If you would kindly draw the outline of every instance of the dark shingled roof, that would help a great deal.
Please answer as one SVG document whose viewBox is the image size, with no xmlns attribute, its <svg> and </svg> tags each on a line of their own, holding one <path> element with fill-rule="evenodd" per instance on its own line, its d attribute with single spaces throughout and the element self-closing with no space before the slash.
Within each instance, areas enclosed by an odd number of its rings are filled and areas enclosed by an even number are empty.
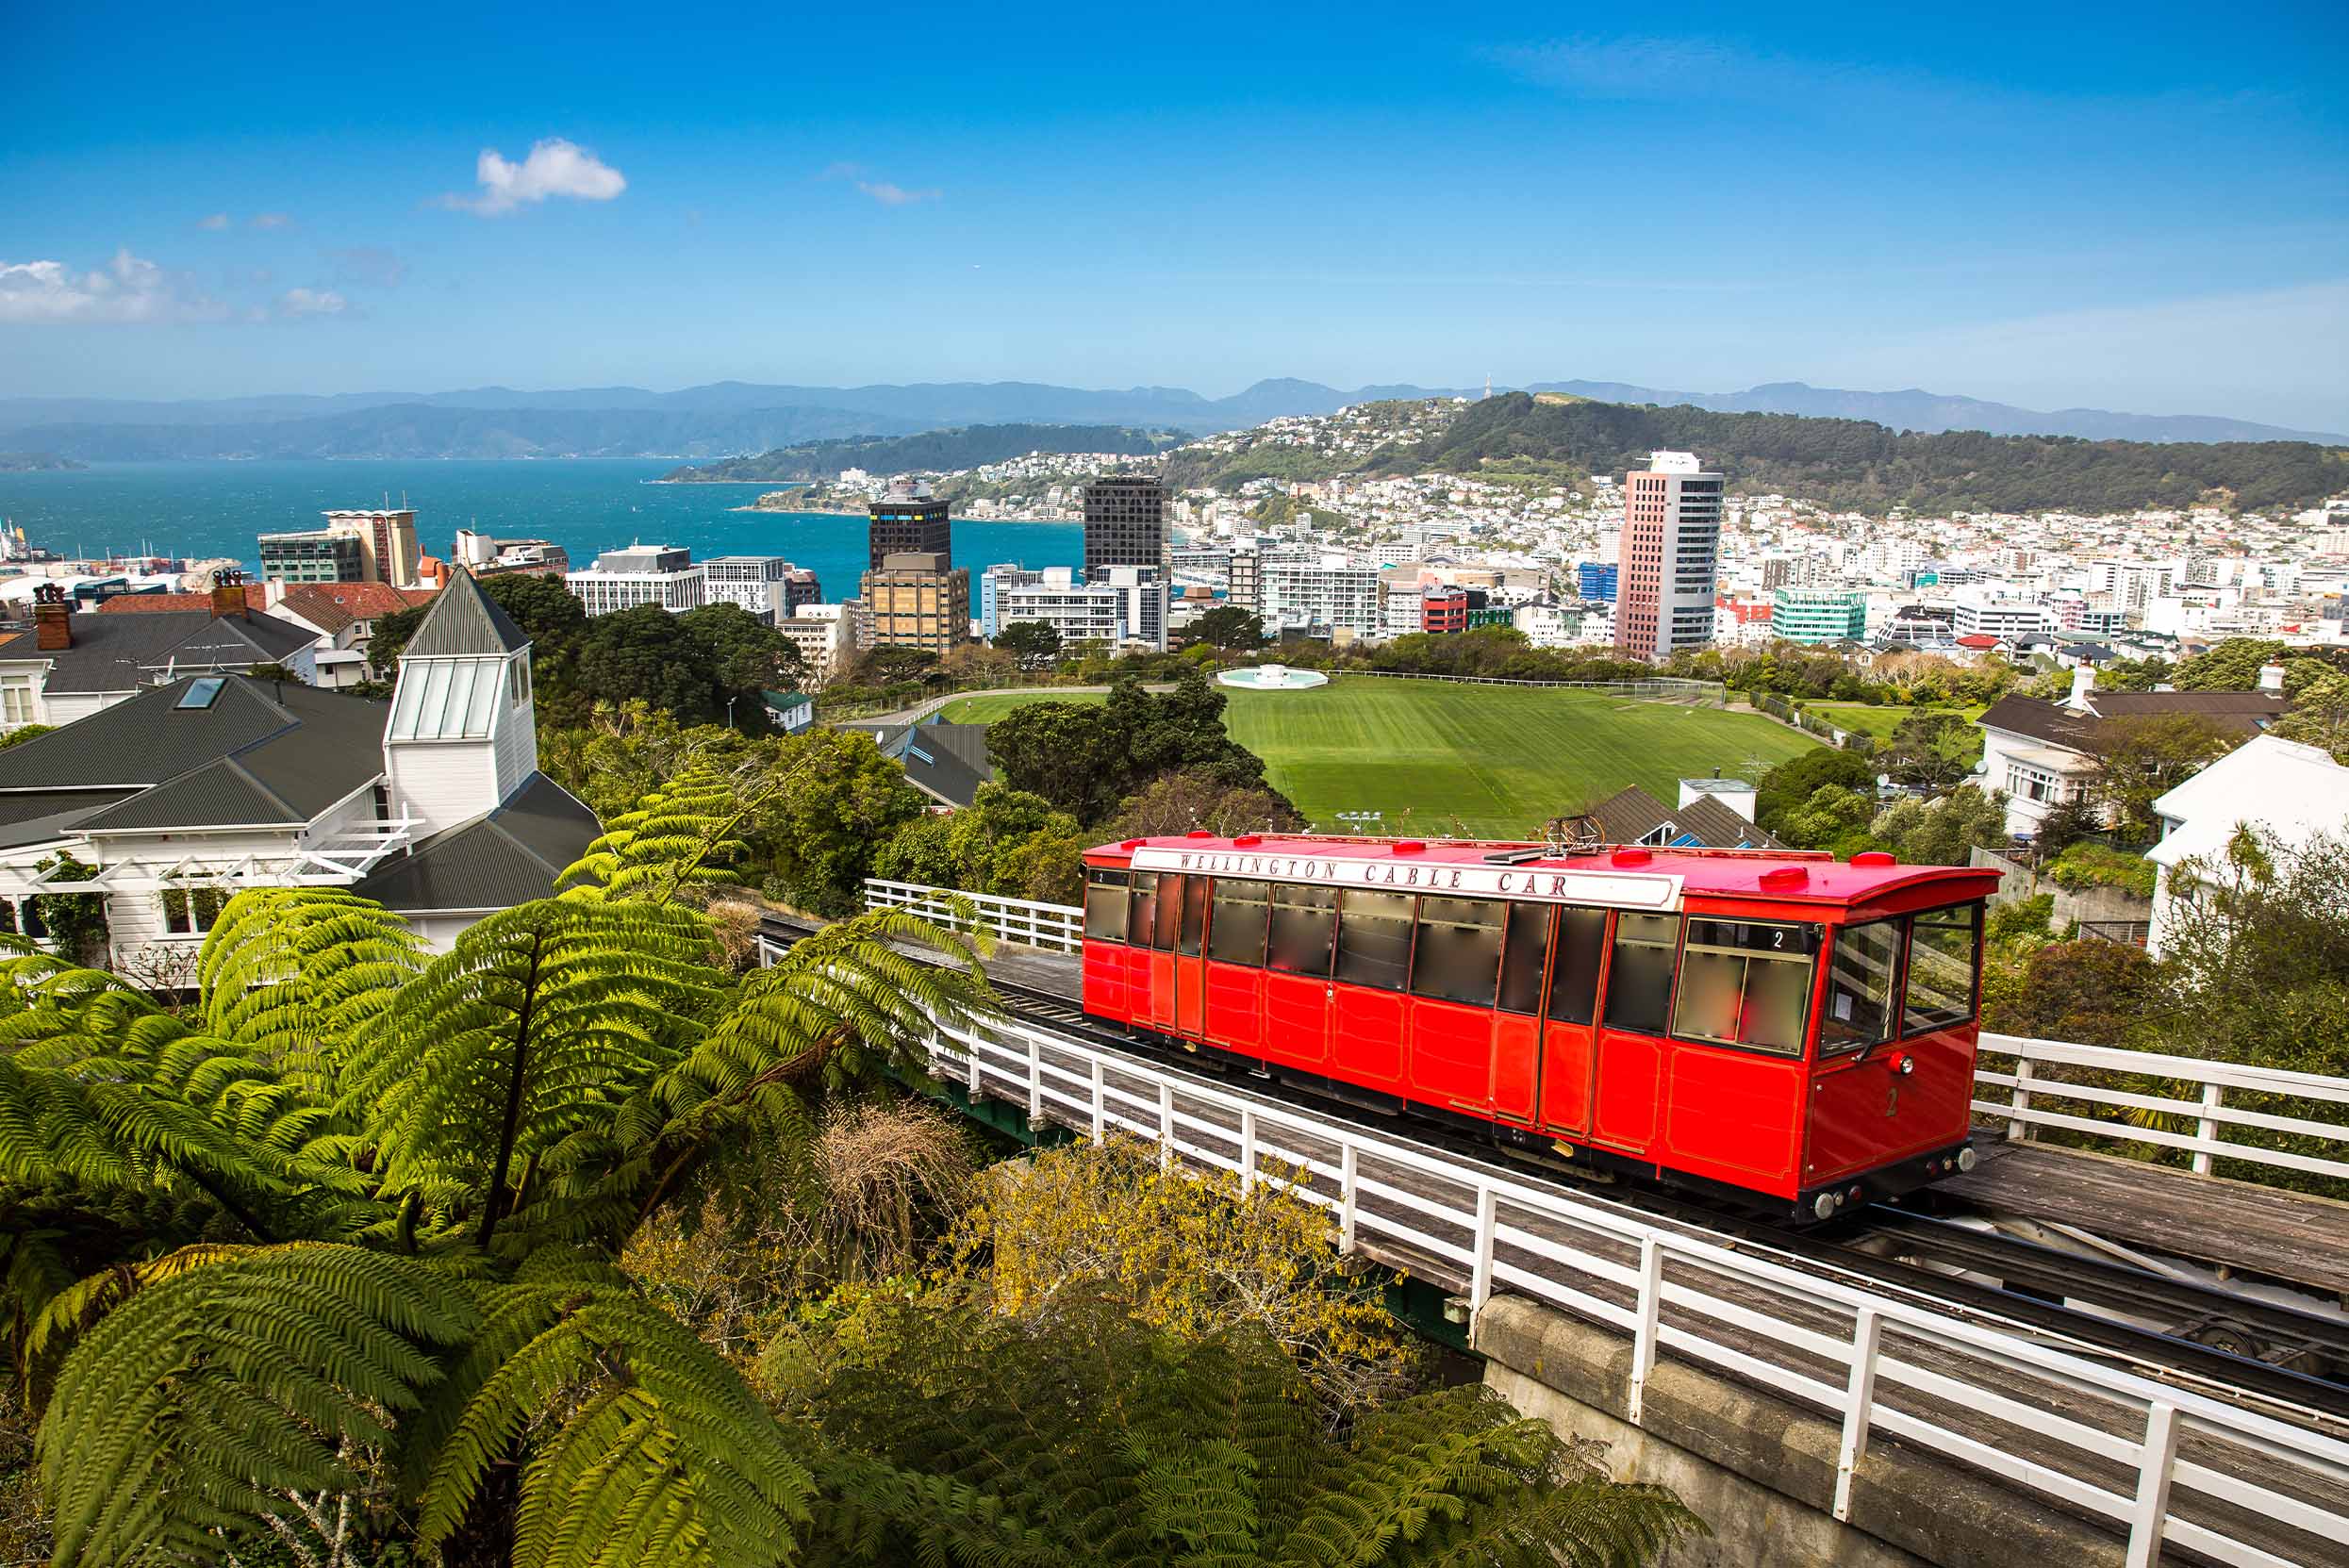
<svg viewBox="0 0 2349 1568">
<path fill-rule="evenodd" d="M 1789 847 L 1711 795 L 1698 796 L 1683 807 L 1672 808 L 1637 785 L 1626 787 L 1590 809 L 1607 843 L 1636 844 L 1666 823 L 1673 829 L 1665 841 L 1711 848 L 1782 850 Z"/>
<path fill-rule="evenodd" d="M 405 649 L 403 656 L 486 656 L 508 654 L 528 645 L 529 639 L 497 602 L 488 598 L 470 573 L 460 568 L 453 571 L 448 586 L 438 595 Z"/>
<path fill-rule="evenodd" d="M 441 831 L 417 845 L 408 855 L 388 862 L 351 889 L 395 911 L 420 912 L 503 908 L 550 896 L 554 877 L 582 856 L 602 829 L 591 810 L 542 773 L 532 773 L 501 806 L 481 817 Z"/>
<path fill-rule="evenodd" d="M 2089 692 L 2089 713 L 2075 712 L 2062 704 L 2013 695 L 2002 698 L 1983 713 L 1977 723 L 2086 754 L 2098 752 L 2097 732 L 2105 721 L 2188 714 L 2203 717 L 2229 731 L 2249 736 L 2265 729 L 2287 710 L 2288 701 L 2280 695 L 2253 691 Z"/>
<path fill-rule="evenodd" d="M 49 660 L 52 664 L 43 684 L 46 692 L 63 694 L 133 691 L 163 675 L 240 670 L 283 661 L 316 639 L 313 631 L 270 616 L 217 617 L 200 610 L 130 614 L 75 614 L 69 619 L 74 646 L 58 650 L 39 650 L 34 631 L 24 631 L 0 639 L 0 660 Z"/>
<path fill-rule="evenodd" d="M 289 683 L 265 683 L 230 675 L 209 707 L 181 708 L 176 704 L 196 676 L 149 689 L 72 724 L 0 751 L 0 800 L 65 803 L 66 795 L 84 795 L 90 807 L 72 824 L 86 832 L 129 829 L 204 828 L 306 822 L 382 774 L 381 737 L 389 704 Z"/>
<path fill-rule="evenodd" d="M 909 782 L 934 797 L 959 808 L 972 805 L 979 785 L 995 778 L 995 769 L 987 751 L 985 724 L 924 723 L 897 737 L 897 752 Z"/>
</svg>

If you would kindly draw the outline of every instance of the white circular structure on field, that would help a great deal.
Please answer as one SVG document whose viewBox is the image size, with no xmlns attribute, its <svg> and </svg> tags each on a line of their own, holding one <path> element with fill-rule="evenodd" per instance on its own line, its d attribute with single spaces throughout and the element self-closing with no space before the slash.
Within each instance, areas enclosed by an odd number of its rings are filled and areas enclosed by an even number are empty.
<svg viewBox="0 0 2349 1568">
<path fill-rule="evenodd" d="M 1218 683 L 1236 688 L 1269 691 L 1283 691 L 1307 689 L 1328 684 L 1329 676 L 1317 670 L 1293 668 L 1278 664 L 1267 664 L 1221 671 L 1217 676 Z"/>
</svg>

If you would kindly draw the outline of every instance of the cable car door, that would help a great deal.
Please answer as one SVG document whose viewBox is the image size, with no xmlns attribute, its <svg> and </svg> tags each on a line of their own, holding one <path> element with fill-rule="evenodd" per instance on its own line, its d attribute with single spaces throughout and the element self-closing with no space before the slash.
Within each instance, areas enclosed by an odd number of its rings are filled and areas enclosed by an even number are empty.
<svg viewBox="0 0 2349 1568">
<path fill-rule="evenodd" d="M 1174 959 L 1176 1032 L 1198 1037 L 1204 1032 L 1205 967 L 1204 944 L 1210 902 L 1210 881 L 1204 876 L 1185 876 L 1175 879 L 1181 884 Z"/>
</svg>

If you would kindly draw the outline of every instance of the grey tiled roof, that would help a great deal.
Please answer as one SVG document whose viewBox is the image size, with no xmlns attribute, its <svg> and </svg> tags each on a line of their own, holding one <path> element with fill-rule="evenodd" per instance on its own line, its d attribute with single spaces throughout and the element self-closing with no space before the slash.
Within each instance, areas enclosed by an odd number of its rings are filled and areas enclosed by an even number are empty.
<svg viewBox="0 0 2349 1568">
<path fill-rule="evenodd" d="M 437 597 L 403 652 L 410 656 L 484 656 L 507 654 L 528 645 L 529 639 L 504 610 L 485 594 L 471 574 L 459 567 L 453 571 L 448 585 Z"/>
<path fill-rule="evenodd" d="M 50 660 L 43 689 L 62 695 L 133 691 L 170 671 L 175 674 L 240 670 L 283 661 L 316 639 L 312 631 L 268 615 L 216 617 L 206 610 L 129 614 L 76 614 L 69 618 L 74 645 L 61 650 L 40 650 L 32 630 L 0 639 L 0 660 Z"/>
<path fill-rule="evenodd" d="M 541 773 L 534 773 L 496 810 L 435 834 L 404 857 L 389 862 L 351 890 L 401 913 L 503 908 L 550 896 L 554 877 L 581 856 L 602 830 L 592 811 Z"/>
<path fill-rule="evenodd" d="M 230 676 L 208 708 L 177 707 L 193 676 L 148 690 L 35 739 L 0 751 L 0 800 L 92 791 L 95 809 L 78 819 L 81 830 L 203 828 L 306 822 L 383 773 L 381 738 L 388 704 L 289 683 L 280 685 Z"/>
<path fill-rule="evenodd" d="M 1592 808 L 1590 814 L 1597 819 L 1603 837 L 1610 843 L 1633 845 L 1665 823 L 1673 824 L 1673 837 L 1690 834 L 1701 847 L 1726 849 L 1783 849 L 1787 846 L 1712 796 L 1698 796 L 1684 806 L 1673 808 L 1638 786 L 1628 786 Z"/>
<path fill-rule="evenodd" d="M 995 769 L 986 747 L 986 724 L 929 723 L 917 726 L 898 739 L 896 752 L 910 782 L 936 798 L 961 808 L 970 806 L 981 784 L 995 778 Z"/>
<path fill-rule="evenodd" d="M 2087 701 L 2092 712 L 2077 713 L 2060 704 L 2015 695 L 2003 697 L 1983 713 L 1977 723 L 2088 754 L 2099 753 L 2098 731 L 2104 721 L 2192 714 L 2246 736 L 2258 733 L 2285 712 L 2289 704 L 2283 696 L 2254 691 L 2090 692 Z"/>
</svg>

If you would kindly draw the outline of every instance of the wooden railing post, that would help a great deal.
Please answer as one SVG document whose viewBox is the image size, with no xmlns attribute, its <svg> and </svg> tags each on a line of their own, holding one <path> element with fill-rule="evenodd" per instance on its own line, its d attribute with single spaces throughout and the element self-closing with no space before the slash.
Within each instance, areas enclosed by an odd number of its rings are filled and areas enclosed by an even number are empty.
<svg viewBox="0 0 2349 1568">
<path fill-rule="evenodd" d="M 1162 1080 L 1159 1085 L 1160 1140 L 1160 1164 L 1162 1172 L 1172 1170 L 1175 1147 L 1174 1089 L 1171 1081 Z"/>
<path fill-rule="evenodd" d="M 2176 1407 L 2156 1401 L 2149 1406 L 2125 1562 L 2126 1568 L 2152 1568 L 2160 1556 L 2178 1437 Z"/>
<path fill-rule="evenodd" d="M 1090 1077 L 1091 1098 L 1091 1139 L 1097 1146 L 1105 1140 L 1105 1096 L 1104 1065 L 1099 1054 L 1092 1056 Z"/>
<path fill-rule="evenodd" d="M 1654 1365 L 1662 1294 L 1662 1251 L 1660 1238 L 1652 1233 L 1642 1238 L 1639 1279 L 1635 1303 L 1636 1315 L 1633 1352 L 1627 1403 L 1627 1418 L 1633 1427 L 1643 1423 L 1645 1388 Z"/>
<path fill-rule="evenodd" d="M 1860 1307 L 1856 1319 L 1832 1512 L 1836 1520 L 1848 1523 L 1856 1468 L 1864 1456 L 1871 1425 L 1870 1418 L 1881 1330 L 1881 1313 L 1872 1306 Z"/>
<path fill-rule="evenodd" d="M 2031 1095 L 2028 1086 L 2034 1078 L 2033 1065 L 2028 1056 L 2018 1052 L 2014 1075 L 2015 1082 L 2010 1093 L 2010 1106 L 2017 1113 L 2030 1110 Z M 2009 1119 L 2007 1135 L 2010 1141 L 2027 1141 L 2029 1136 L 2029 1123 L 2017 1117 Z"/>
<path fill-rule="evenodd" d="M 1358 1183 L 1358 1147 L 1349 1139 L 1342 1144 L 1339 1240 L 1339 1251 L 1344 1255 L 1351 1255 L 1355 1249 L 1356 1210 Z"/>
<path fill-rule="evenodd" d="M 1471 1313 L 1480 1312 L 1491 1296 L 1497 1240 L 1497 1192 L 1490 1182 L 1480 1182 L 1477 1191 L 1470 1301 Z"/>
<path fill-rule="evenodd" d="M 1243 1110 L 1240 1118 L 1239 1142 L 1239 1189 L 1243 1199 L 1251 1194 L 1254 1182 L 1256 1159 L 1256 1113 L 1252 1110 Z"/>
<path fill-rule="evenodd" d="M 2197 1124 L 2197 1137 L 2206 1143 L 2219 1142 L 2221 1125 L 2212 1114 L 2223 1108 L 2224 1086 L 2216 1081 L 2207 1081 L 2202 1088 L 2201 1104 L 2205 1114 Z M 2208 1176 L 2213 1172 L 2213 1154 L 2207 1148 L 2194 1151 L 2192 1167 L 2194 1174 Z"/>
</svg>

